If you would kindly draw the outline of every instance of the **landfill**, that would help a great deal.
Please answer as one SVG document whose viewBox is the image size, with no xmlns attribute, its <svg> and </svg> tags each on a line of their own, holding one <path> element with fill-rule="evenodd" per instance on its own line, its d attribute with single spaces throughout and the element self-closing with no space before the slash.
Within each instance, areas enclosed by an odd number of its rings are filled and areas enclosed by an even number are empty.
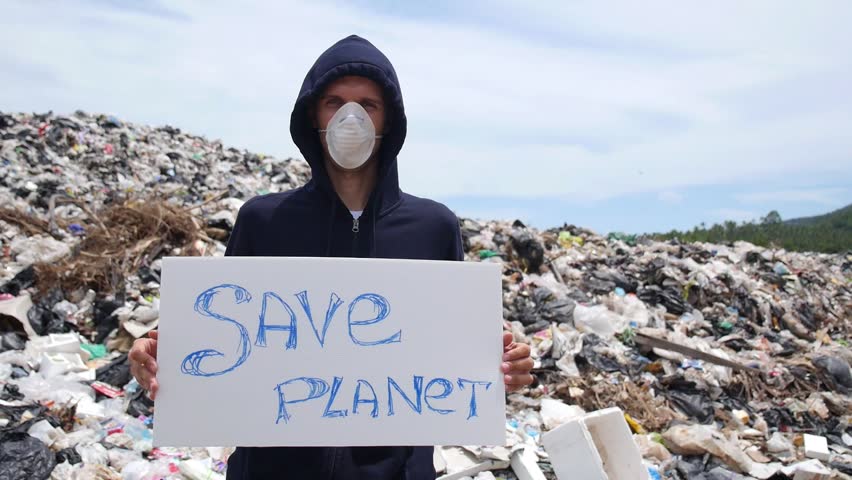
<svg viewBox="0 0 852 480">
<path fill-rule="evenodd" d="M 515 222 L 460 219 L 467 261 L 496 263 L 502 266 L 504 320 L 518 342 L 530 343 L 535 364 L 533 385 L 508 396 L 505 446 L 437 446 L 434 460 L 440 479 L 552 478 L 559 459 L 550 456 L 540 437 L 589 413 L 618 406 L 650 478 L 722 480 L 852 478 L 852 352 L 849 348 L 852 304 L 852 254 L 795 253 L 738 242 L 724 245 L 663 242 L 626 234 L 600 235 L 572 224 L 543 231 Z M 311 170 L 304 161 L 254 154 L 168 126 L 150 127 L 77 111 L 73 115 L 0 113 L 0 479 L 224 479 L 231 448 L 153 448 L 151 431 L 157 408 L 129 373 L 127 354 L 133 341 L 158 327 L 161 260 L 166 255 L 222 256 L 240 206 L 253 196 L 295 188 L 309 180 Z"/>
</svg>

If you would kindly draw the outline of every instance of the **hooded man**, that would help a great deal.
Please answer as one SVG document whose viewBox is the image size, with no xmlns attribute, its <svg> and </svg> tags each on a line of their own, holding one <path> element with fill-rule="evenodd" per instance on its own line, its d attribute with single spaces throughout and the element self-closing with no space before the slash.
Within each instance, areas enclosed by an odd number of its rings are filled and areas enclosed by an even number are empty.
<svg viewBox="0 0 852 480">
<path fill-rule="evenodd" d="M 303 188 L 252 198 L 240 210 L 225 255 L 244 256 L 361 257 L 463 261 L 462 236 L 456 216 L 442 204 L 403 193 L 398 185 L 397 157 L 405 139 L 407 124 L 398 78 L 388 58 L 365 39 L 352 35 L 334 44 L 319 57 L 306 76 L 292 112 L 290 130 L 293 139 L 312 169 L 312 178 Z M 435 479 L 431 447 L 378 446 L 374 447 L 238 447 L 228 462 L 227 479 Z M 505 333 L 502 369 L 507 390 L 515 390 L 532 382 L 529 346 L 513 343 L 511 333 Z M 130 354 L 132 372 L 141 385 L 156 395 L 156 331 L 149 338 L 137 340 Z"/>
</svg>

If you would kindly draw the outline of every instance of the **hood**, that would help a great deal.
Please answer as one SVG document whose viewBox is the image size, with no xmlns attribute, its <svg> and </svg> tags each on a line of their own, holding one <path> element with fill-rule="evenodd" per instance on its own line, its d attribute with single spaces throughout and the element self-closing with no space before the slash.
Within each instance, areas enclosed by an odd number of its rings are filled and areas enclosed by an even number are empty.
<svg viewBox="0 0 852 480">
<path fill-rule="evenodd" d="M 384 90 L 388 119 L 391 123 L 391 130 L 384 134 L 378 155 L 379 164 L 377 185 L 370 198 L 368 208 L 375 208 L 378 216 L 394 207 L 400 200 L 397 165 L 397 156 L 404 142 L 407 125 L 401 91 L 395 70 L 386 56 L 367 40 L 355 35 L 351 35 L 337 42 L 320 55 L 305 77 L 291 115 L 290 130 L 293 140 L 312 169 L 312 179 L 307 187 L 323 189 L 330 194 L 334 192 L 325 167 L 319 135 L 308 116 L 309 107 L 326 86 L 340 77 L 351 75 L 369 78 L 379 84 Z"/>
</svg>

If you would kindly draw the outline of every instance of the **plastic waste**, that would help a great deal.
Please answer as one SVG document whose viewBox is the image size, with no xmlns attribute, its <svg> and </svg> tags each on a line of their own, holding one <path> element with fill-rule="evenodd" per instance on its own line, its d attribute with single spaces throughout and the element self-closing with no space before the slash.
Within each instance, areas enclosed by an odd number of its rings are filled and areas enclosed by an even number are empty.
<svg viewBox="0 0 852 480">
<path fill-rule="evenodd" d="M 573 419 L 583 416 L 586 412 L 578 406 L 574 405 L 568 405 L 559 400 L 548 398 L 542 398 L 541 403 L 540 412 L 542 420 L 546 429 L 550 430 Z"/>
<path fill-rule="evenodd" d="M 142 460 L 142 454 L 136 451 L 118 448 L 114 448 L 107 451 L 109 465 L 118 472 L 122 472 L 125 467 L 132 462 Z"/>
<path fill-rule="evenodd" d="M 608 350 L 605 342 L 602 338 L 593 333 L 588 333 L 583 336 L 582 343 L 582 347 L 579 354 L 575 358 L 594 367 L 598 370 L 605 372 L 610 372 L 625 371 L 626 367 L 615 358 L 611 354 Z"/>
<path fill-rule="evenodd" d="M 11 331 L 21 331 L 25 332 L 27 336 L 35 336 L 36 333 L 30 324 L 28 314 L 33 305 L 29 295 L 21 295 L 13 298 L 0 301 L 0 324 L 7 324 L 6 330 Z"/>
<path fill-rule="evenodd" d="M 9 294 L 16 297 L 20 295 L 22 291 L 33 286 L 35 282 L 35 269 L 30 265 L 21 270 L 5 283 L 0 286 L 0 293 Z"/>
<path fill-rule="evenodd" d="M 82 458 L 78 452 L 72 447 L 68 447 L 57 452 L 56 455 L 56 459 L 57 463 L 67 463 L 71 465 L 74 465 L 82 462 Z"/>
<path fill-rule="evenodd" d="M 656 460 L 661 463 L 669 461 L 672 457 L 672 455 L 664 445 L 654 440 L 654 436 L 650 435 L 634 434 L 633 438 L 643 458 L 650 458 Z"/>
<path fill-rule="evenodd" d="M 75 449 L 80 456 L 84 464 L 97 464 L 106 465 L 109 460 L 109 455 L 107 450 L 101 443 L 81 443 L 76 445 Z"/>
<path fill-rule="evenodd" d="M 852 371 L 849 364 L 844 360 L 836 357 L 820 356 L 813 359 L 813 363 L 823 371 L 830 387 L 836 391 L 846 394 L 852 394 Z"/>
<path fill-rule="evenodd" d="M 99 344 L 84 344 L 86 343 L 80 345 L 80 348 L 89 353 L 90 359 L 95 360 L 103 357 L 107 355 L 107 350 L 105 345 Z"/>
<path fill-rule="evenodd" d="M 684 381 L 677 381 L 669 385 L 665 395 L 672 404 L 685 414 L 703 424 L 710 424 L 714 419 L 715 409 L 712 402 L 707 393 L 697 389 L 694 382 Z"/>
<path fill-rule="evenodd" d="M 117 387 L 122 387 L 130 381 L 131 377 L 129 361 L 125 353 L 112 361 L 108 364 L 97 369 L 96 376 L 97 380 Z"/>
<path fill-rule="evenodd" d="M 224 480 L 225 476 L 213 471 L 210 467 L 209 462 L 204 462 L 200 460 L 187 460 L 179 463 L 178 466 L 180 473 L 189 480 Z"/>
<path fill-rule="evenodd" d="M 576 305 L 573 312 L 574 324 L 579 331 L 587 333 L 594 333 L 604 338 L 610 338 L 622 331 L 628 326 L 628 321 L 623 317 L 601 305 L 589 307 L 581 305 Z"/>
<path fill-rule="evenodd" d="M 533 273 L 538 271 L 544 260 L 544 249 L 540 242 L 527 230 L 516 230 L 511 237 L 513 247 L 520 259 L 522 265 L 527 272 Z"/>
<path fill-rule="evenodd" d="M 550 460 L 541 449 L 541 435 L 554 420 L 551 400 L 561 399 L 591 412 L 617 403 L 634 423 L 650 432 L 665 432 L 678 423 L 723 428 L 718 445 L 695 455 L 669 452 L 655 433 L 635 437 L 646 463 L 667 478 L 733 478 L 746 473 L 755 478 L 771 478 L 773 470 L 804 457 L 801 432 L 824 437 L 833 457 L 821 466 L 836 476 L 849 473 L 848 378 L 850 318 L 847 311 L 852 255 L 798 253 L 737 242 L 732 245 L 660 241 L 617 234 L 607 238 L 572 224 L 543 232 L 517 222 L 461 220 L 462 241 L 467 259 L 502 264 L 503 314 L 517 340 L 531 344 L 536 385 L 509 397 L 507 425 L 508 448 L 525 452 L 526 465 L 553 475 Z M 163 255 L 222 255 L 240 206 L 257 194 L 287 190 L 305 184 L 311 172 L 305 161 L 283 160 L 239 150 L 171 127 L 136 126 L 104 115 L 0 114 L 0 379 L 0 432 L 32 432 L 51 445 L 56 458 L 54 478 L 116 478 L 123 477 L 178 478 L 183 460 L 197 461 L 216 474 L 223 474 L 227 452 L 208 464 L 203 449 L 150 449 L 153 404 L 130 377 L 124 354 L 136 336 L 156 326 Z M 100 221 L 112 232 L 122 230 L 110 217 L 140 199 L 153 209 L 158 201 L 145 199 L 148 193 L 166 194 L 170 206 L 203 237 L 188 244 L 156 241 L 150 249 L 132 239 L 109 250 L 133 249 L 139 260 L 114 269 L 96 263 L 103 252 L 90 250 L 84 242 L 97 235 Z M 645 347 L 634 339 L 647 327 L 663 339 L 757 370 L 760 374 L 743 373 L 677 352 Z M 79 332 L 79 346 L 75 351 L 43 352 L 34 348 L 40 335 Z M 507 469 L 508 454 L 495 461 L 493 451 L 470 446 L 463 450 L 474 469 Z M 60 363 L 67 371 L 45 378 L 51 368 L 40 364 L 42 355 L 78 355 L 86 370 L 74 359 Z M 734 447 L 754 466 L 749 472 L 734 473 Z M 24 263 L 46 255 L 66 255 L 49 265 Z M 124 394 L 111 399 L 103 395 L 123 388 Z M 511 472 L 494 470 L 495 478 L 511 477 Z"/>
<path fill-rule="evenodd" d="M 23 334 L 16 332 L 8 332 L 0 334 L 0 352 L 11 350 L 23 350 L 26 345 L 26 340 Z"/>
<path fill-rule="evenodd" d="M 668 448 L 674 453 L 685 455 L 701 455 L 708 453 L 718 458 L 739 472 L 747 472 L 751 469 L 752 461 L 739 447 L 735 439 L 726 437 L 713 426 L 703 425 L 677 425 L 670 428 L 662 434 Z"/>
<path fill-rule="evenodd" d="M 48 236 L 34 236 L 32 237 L 20 237 L 14 240 L 11 244 L 11 252 L 16 262 L 27 265 L 37 263 L 52 263 L 70 254 L 70 248 L 67 244 Z"/>
<path fill-rule="evenodd" d="M 534 314 L 543 321 L 548 322 L 571 323 L 573 320 L 573 316 L 576 304 L 572 299 L 568 298 L 559 299 L 548 288 L 540 287 L 533 291 L 533 298 L 536 305 Z M 545 323 L 544 327 L 549 326 Z"/>
<path fill-rule="evenodd" d="M 56 464 L 55 454 L 41 441 L 25 433 L 17 432 L 8 433 L 0 434 L 0 478 L 7 479 L 31 479 L 44 480 L 48 478 Z"/>
<path fill-rule="evenodd" d="M 825 465 L 818 460 L 812 459 L 793 464 L 789 466 L 782 468 L 781 471 L 783 474 L 796 480 L 826 480 L 831 478 L 832 472 L 824 466 Z"/>
<path fill-rule="evenodd" d="M 636 235 L 627 234 L 622 232 L 612 232 L 608 234 L 607 239 L 611 241 L 621 241 L 625 243 L 630 246 L 636 245 L 637 237 Z"/>
<path fill-rule="evenodd" d="M 55 443 L 60 442 L 65 436 L 64 432 L 60 429 L 54 427 L 51 423 L 46 420 L 41 420 L 32 424 L 27 431 L 29 435 L 40 440 L 49 447 L 53 447 Z"/>
<path fill-rule="evenodd" d="M 54 289 L 48 294 L 38 300 L 29 310 L 27 314 L 29 323 L 36 334 L 41 335 L 47 335 L 53 333 L 64 333 L 69 331 L 70 327 L 51 308 L 60 301 L 62 294 L 60 290 Z"/>
<path fill-rule="evenodd" d="M 574 236 L 569 232 L 563 231 L 558 234 L 558 242 L 563 248 L 568 249 L 577 246 L 583 246 L 584 242 L 583 238 L 578 236 Z"/>
<path fill-rule="evenodd" d="M 773 270 L 776 274 L 781 275 L 788 275 L 791 273 L 788 267 L 781 262 L 777 262 L 773 268 Z"/>
</svg>

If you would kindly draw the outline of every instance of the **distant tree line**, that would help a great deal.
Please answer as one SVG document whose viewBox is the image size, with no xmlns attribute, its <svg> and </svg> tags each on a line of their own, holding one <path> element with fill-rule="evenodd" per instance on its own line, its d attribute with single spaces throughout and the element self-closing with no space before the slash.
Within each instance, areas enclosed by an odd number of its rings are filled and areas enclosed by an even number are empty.
<svg viewBox="0 0 852 480">
<path fill-rule="evenodd" d="M 703 223 L 691 230 L 685 231 L 673 230 L 667 233 L 656 233 L 649 236 L 662 240 L 676 239 L 686 242 L 698 242 L 721 243 L 743 241 L 766 247 L 782 248 L 793 251 L 809 251 L 831 253 L 852 251 L 852 205 L 822 216 L 783 221 L 778 211 L 772 211 L 764 217 L 756 221 L 739 223 L 728 221 L 708 227 Z"/>
</svg>

